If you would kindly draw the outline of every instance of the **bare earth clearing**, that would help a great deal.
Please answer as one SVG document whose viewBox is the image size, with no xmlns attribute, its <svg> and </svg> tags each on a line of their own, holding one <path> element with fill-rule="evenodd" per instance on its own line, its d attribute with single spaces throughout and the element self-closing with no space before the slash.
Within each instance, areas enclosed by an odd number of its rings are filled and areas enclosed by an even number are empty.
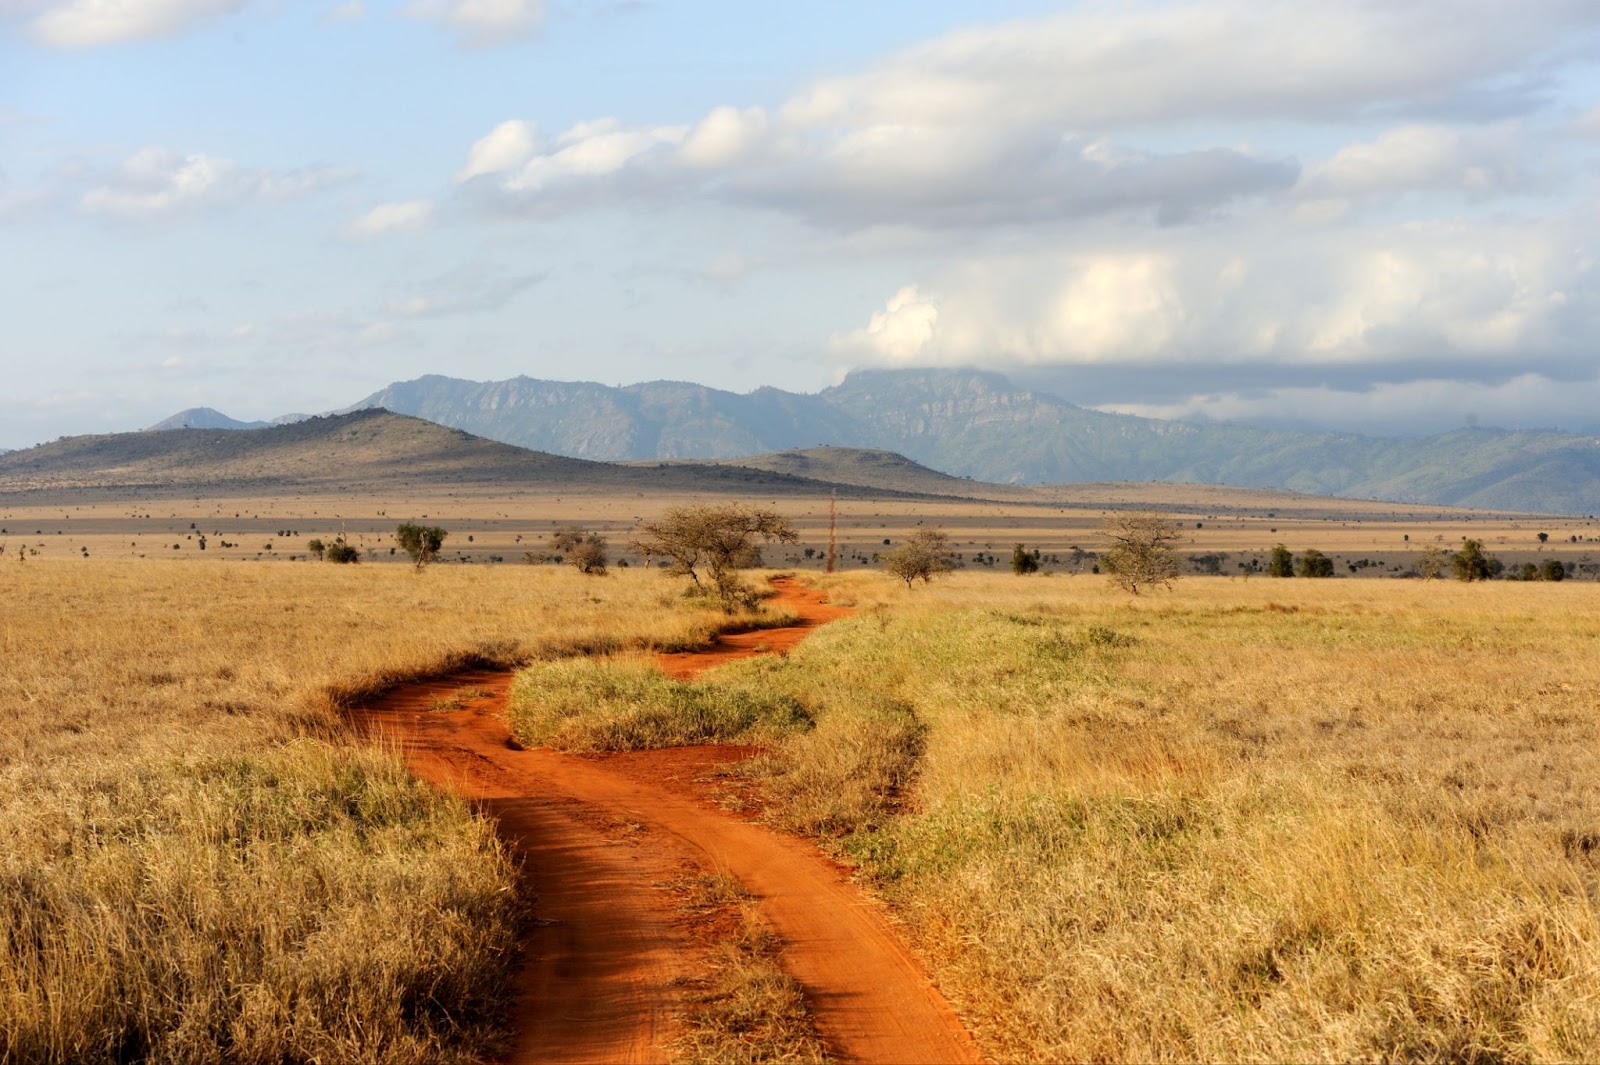
<svg viewBox="0 0 1600 1065">
<path fill-rule="evenodd" d="M 980 1060 L 975 1044 L 876 906 L 812 847 L 712 806 L 699 782 L 703 771 L 748 751 L 713 747 L 588 756 L 518 748 L 503 719 L 512 672 L 471 673 L 399 687 L 356 715 L 370 733 L 397 745 L 415 773 L 443 788 L 481 803 L 522 862 L 525 888 L 536 899 L 537 923 L 525 933 L 510 1061 L 658 1061 L 670 1058 L 681 985 L 700 946 L 675 916 L 668 882 L 689 872 L 726 872 L 754 897 L 762 917 L 782 943 L 781 964 L 801 984 L 816 1027 L 832 1058 L 848 1061 L 951 1062 Z M 794 627 L 724 635 L 706 653 L 660 655 L 663 670 L 682 680 L 731 659 L 789 649 L 817 625 L 849 612 L 791 581 L 779 579 L 777 604 L 800 615 Z"/>
</svg>

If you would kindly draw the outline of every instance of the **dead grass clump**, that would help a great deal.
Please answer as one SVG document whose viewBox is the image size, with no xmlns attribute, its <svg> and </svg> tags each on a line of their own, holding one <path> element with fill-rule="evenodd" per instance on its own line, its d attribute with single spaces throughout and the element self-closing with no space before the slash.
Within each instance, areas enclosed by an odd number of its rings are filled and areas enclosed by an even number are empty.
<svg viewBox="0 0 1600 1065">
<path fill-rule="evenodd" d="M 791 829 L 833 838 L 880 826 L 888 814 L 899 810 L 916 773 L 927 730 L 907 706 L 890 702 L 857 704 L 847 712 L 827 713 L 816 730 L 790 738 L 779 753 L 761 757 L 750 770 L 765 777 L 778 819 Z"/>
<path fill-rule="evenodd" d="M 749 895 L 726 872 L 691 877 L 677 885 L 683 896 L 682 909 L 706 936 L 715 938 L 712 972 L 689 986 L 684 1020 L 687 1030 L 675 1049 L 682 1060 L 710 1065 L 748 1065 L 761 1062 L 819 1063 L 827 1059 L 797 981 L 782 970 L 776 959 L 779 946 Z"/>
</svg>

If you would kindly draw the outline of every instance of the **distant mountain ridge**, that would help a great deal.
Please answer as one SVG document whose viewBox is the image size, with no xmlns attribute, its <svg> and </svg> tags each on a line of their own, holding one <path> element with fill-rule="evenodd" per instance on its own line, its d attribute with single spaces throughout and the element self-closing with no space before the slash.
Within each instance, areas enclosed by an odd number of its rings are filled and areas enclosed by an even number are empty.
<svg viewBox="0 0 1600 1065">
<path fill-rule="evenodd" d="M 396 383 L 351 407 L 381 406 L 526 447 L 601 460 L 726 458 L 824 445 L 889 450 L 944 473 L 992 482 L 1177 481 L 1285 489 L 1304 493 L 1513 510 L 1584 514 L 1600 511 L 1600 438 L 1558 432 L 1466 429 L 1422 439 L 1389 439 L 1346 433 L 1269 430 L 1225 423 L 1188 423 L 1112 414 L 1079 407 L 1054 396 L 1015 387 L 1000 373 L 950 369 L 854 371 L 838 385 L 810 395 L 765 388 L 743 395 L 682 382 L 652 382 L 615 388 L 588 382 L 551 382 L 525 377 L 484 383 L 434 376 Z"/>
<path fill-rule="evenodd" d="M 1050 394 L 1017 388 L 1001 374 L 953 368 L 855 371 L 837 385 L 810 395 L 765 387 L 744 395 L 684 382 L 657 381 L 620 387 L 519 377 L 480 383 L 435 375 L 392 384 L 344 410 L 381 407 L 521 447 L 599 461 L 737 458 L 828 446 L 891 451 L 945 474 L 999 483 L 1068 483 L 1098 481 L 1172 481 L 1283 489 L 1311 494 L 1565 514 L 1600 513 L 1600 438 L 1559 432 L 1469 429 L 1418 439 L 1377 438 L 1347 433 L 1270 430 L 1226 423 L 1190 423 L 1118 415 L 1082 408 Z"/>
<path fill-rule="evenodd" d="M 924 498 L 916 489 L 881 488 L 818 480 L 771 470 L 719 464 L 661 463 L 633 466 L 597 462 L 524 449 L 409 416 L 374 408 L 249 430 L 188 428 L 68 437 L 0 457 L 0 493 L 100 489 L 147 492 L 218 490 L 226 492 L 396 490 L 468 485 L 506 489 L 540 485 L 603 491 L 666 490 L 677 492 L 819 496 L 836 490 L 841 497 Z"/>
<path fill-rule="evenodd" d="M 159 431 L 173 429 L 211 429 L 246 430 L 293 424 L 311 416 L 297 413 L 285 415 L 266 421 L 240 421 L 210 407 L 198 407 L 182 411 L 149 427 L 146 431 Z"/>
</svg>

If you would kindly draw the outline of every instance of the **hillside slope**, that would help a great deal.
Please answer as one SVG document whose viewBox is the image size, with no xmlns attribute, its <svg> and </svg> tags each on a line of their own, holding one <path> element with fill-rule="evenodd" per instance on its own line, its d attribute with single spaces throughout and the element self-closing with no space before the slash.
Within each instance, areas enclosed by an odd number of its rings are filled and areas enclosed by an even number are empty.
<svg viewBox="0 0 1600 1065">
<path fill-rule="evenodd" d="M 679 382 L 656 382 L 620 387 L 527 379 L 482 383 L 432 376 L 393 385 L 350 408 L 380 405 L 499 440 L 562 454 L 614 461 L 685 458 L 728 458 L 824 445 L 893 451 L 948 474 L 990 482 L 1172 481 L 1284 489 L 1312 494 L 1566 513 L 1600 512 L 1600 438 L 1548 431 L 1465 430 L 1426 438 L 1377 438 L 1344 433 L 1278 431 L 1228 424 L 1200 424 L 1133 417 L 1083 409 L 1054 396 L 1015 387 L 1000 375 L 962 369 L 854 371 L 839 385 L 810 395 L 767 388 L 745 395 Z"/>
<path fill-rule="evenodd" d="M 759 469 L 790 476 L 845 485 L 919 493 L 936 496 L 1035 501 L 1051 498 L 1055 494 L 1050 486 L 987 483 L 943 473 L 922 465 L 894 452 L 876 449 L 823 446 L 717 460 L 714 464 Z"/>
<path fill-rule="evenodd" d="M 231 492 L 282 491 L 357 491 L 476 486 L 513 490 L 520 485 L 584 489 L 787 494 L 824 494 L 836 488 L 846 496 L 907 496 L 914 492 L 826 483 L 780 472 L 725 464 L 661 464 L 631 467 L 543 453 L 497 442 L 417 418 L 379 410 L 364 410 L 254 430 L 186 429 L 72 437 L 0 457 L 0 494 L 53 489 L 221 490 Z"/>
</svg>

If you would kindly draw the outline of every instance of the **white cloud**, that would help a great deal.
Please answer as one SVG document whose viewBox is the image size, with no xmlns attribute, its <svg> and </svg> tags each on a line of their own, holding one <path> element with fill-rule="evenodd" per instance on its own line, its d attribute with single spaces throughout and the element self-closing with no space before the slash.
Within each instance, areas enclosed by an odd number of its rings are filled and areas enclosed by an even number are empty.
<svg viewBox="0 0 1600 1065">
<path fill-rule="evenodd" d="M 874 313 L 865 328 L 846 335 L 833 338 L 831 344 L 837 350 L 874 356 L 889 363 L 907 363 L 916 360 L 932 339 L 939 319 L 939 308 L 935 301 L 922 297 L 915 286 L 906 286 L 889 298 L 883 310 Z"/>
<path fill-rule="evenodd" d="M 1490 78 L 1516 72 L 1530 57 L 1567 44 L 1600 21 L 1600 10 L 1579 0 L 1531 0 L 1514 6 L 1466 2 L 1447 9 L 1424 3 L 1359 3 L 1343 0 L 1220 0 L 1110 8 L 1085 5 L 1070 13 L 954 32 L 904 52 L 856 76 L 825 80 L 793 99 L 783 113 L 794 125 L 811 128 L 864 127 L 903 124 L 951 127 L 983 124 L 1045 125 L 1068 130 L 1192 120 L 1265 119 L 1319 120 L 1356 118 L 1377 109 L 1424 109 L 1449 103 L 1449 97 Z M 1477 93 L 1482 107 L 1506 102 L 1493 94 Z"/>
<path fill-rule="evenodd" d="M 404 10 L 413 17 L 441 24 L 457 35 L 461 43 L 468 47 L 483 47 L 529 37 L 541 26 L 545 15 L 544 0 L 413 0 Z"/>
<path fill-rule="evenodd" d="M 245 6 L 245 0 L 68 0 L 61 2 L 46 3 L 30 24 L 34 36 L 46 44 L 64 48 L 82 48 L 172 36 L 213 17 L 238 11 Z"/>
<path fill-rule="evenodd" d="M 1382 199 L 1409 192 L 1456 191 L 1474 199 L 1526 189 L 1534 180 L 1526 161 L 1534 157 L 1516 124 L 1506 123 L 1484 128 L 1457 129 L 1439 125 L 1410 125 L 1388 130 L 1372 141 L 1348 145 L 1308 171 L 1297 191 L 1310 200 Z"/>
<path fill-rule="evenodd" d="M 1276 198 L 1301 181 L 1303 211 L 1334 219 L 1354 201 L 1378 201 L 1413 188 L 1451 188 L 1477 199 L 1526 190 L 1533 179 L 1524 160 L 1539 153 L 1514 123 L 1458 132 L 1443 124 L 1443 116 L 1480 121 L 1537 108 L 1553 75 L 1600 38 L 1600 7 L 1578 0 L 1530 0 L 1513 8 L 1484 2 L 1458 5 L 1357 3 L 1340 0 L 1214 0 L 1110 7 L 1086 5 L 1059 15 L 952 32 L 874 64 L 857 75 L 817 81 L 777 108 L 720 106 L 687 125 L 635 125 L 616 118 L 575 126 L 551 145 L 539 145 L 526 123 L 507 123 L 474 145 L 460 178 L 499 176 L 474 188 L 497 207 L 543 216 L 596 206 L 689 199 L 775 210 L 827 227 L 995 228 L 1144 212 L 1164 224 L 1211 218 L 1253 201 Z M 1410 120 L 1368 144 L 1350 145 L 1303 178 L 1293 153 L 1218 141 L 1217 123 L 1367 124 L 1384 116 Z"/>
<path fill-rule="evenodd" d="M 768 118 L 764 110 L 758 107 L 742 109 L 724 106 L 715 108 L 691 128 L 679 152 L 679 159 L 689 166 L 710 168 L 727 166 L 748 157 L 761 146 L 768 128 Z"/>
<path fill-rule="evenodd" d="M 1280 225 L 1265 221 L 1258 229 L 1237 232 L 1222 246 L 1196 233 L 1192 239 L 1157 243 L 1135 237 L 1091 251 L 979 255 L 921 278 L 899 292 L 861 329 L 838 336 L 831 346 L 834 358 L 893 364 L 1019 366 L 1260 366 L 1267 386 L 1274 372 L 1317 367 L 1330 374 L 1357 368 L 1366 375 L 1399 361 L 1435 367 L 1434 373 L 1571 372 L 1573 365 L 1592 365 L 1590 338 L 1600 326 L 1600 285 L 1584 237 L 1570 224 L 1405 224 L 1355 229 L 1302 230 L 1287 236 Z M 937 308 L 937 314 L 911 314 L 919 307 Z"/>
<path fill-rule="evenodd" d="M 1177 285 L 1174 265 L 1168 256 L 1149 254 L 1103 256 L 1088 262 L 1066 283 L 1055 302 L 1048 328 L 1062 343 L 1088 361 L 1112 358 L 1145 358 L 1165 351 L 1177 333 L 1187 312 Z"/>
<path fill-rule="evenodd" d="M 607 118 L 577 124 L 559 136 L 549 150 L 535 155 L 505 178 L 502 187 L 509 192 L 536 192 L 569 179 L 603 178 L 615 174 L 632 164 L 647 160 L 657 149 L 675 146 L 683 141 L 686 131 L 683 127 L 623 127 L 616 119 Z"/>
<path fill-rule="evenodd" d="M 1295 164 L 1223 147 L 1161 154 L 1122 147 L 1103 138 L 1083 139 L 1037 130 L 943 130 L 931 127 L 882 126 L 801 137 L 770 123 L 762 110 L 719 108 L 693 126 L 625 126 L 613 117 L 578 124 L 541 146 L 526 123 L 505 122 L 473 145 L 457 181 L 493 176 L 492 197 L 497 206 L 545 216 L 597 205 L 682 197 L 781 211 L 821 225 L 850 228 L 884 225 L 949 228 L 1033 223 L 1125 212 L 1152 212 L 1163 222 L 1184 221 L 1245 198 L 1285 191 L 1299 178 Z"/>
<path fill-rule="evenodd" d="M 530 123 L 519 120 L 508 120 L 500 124 L 470 147 L 466 164 L 456 175 L 455 180 L 459 183 L 489 174 L 500 174 L 516 169 L 533 157 L 538 150 L 538 138 L 536 128 Z"/>
<path fill-rule="evenodd" d="M 434 213 L 433 201 L 424 199 L 379 204 L 350 223 L 347 231 L 352 235 L 362 237 L 373 237 L 389 233 L 415 231 L 426 228 L 431 224 Z"/>
<path fill-rule="evenodd" d="M 148 148 L 136 153 L 81 196 L 80 207 L 85 213 L 127 221 L 156 218 L 234 205 L 253 200 L 277 201 L 299 197 L 351 179 L 353 171 L 345 168 L 315 167 L 279 172 L 243 167 L 231 160 L 197 153 L 187 155 L 160 148 Z"/>
</svg>

